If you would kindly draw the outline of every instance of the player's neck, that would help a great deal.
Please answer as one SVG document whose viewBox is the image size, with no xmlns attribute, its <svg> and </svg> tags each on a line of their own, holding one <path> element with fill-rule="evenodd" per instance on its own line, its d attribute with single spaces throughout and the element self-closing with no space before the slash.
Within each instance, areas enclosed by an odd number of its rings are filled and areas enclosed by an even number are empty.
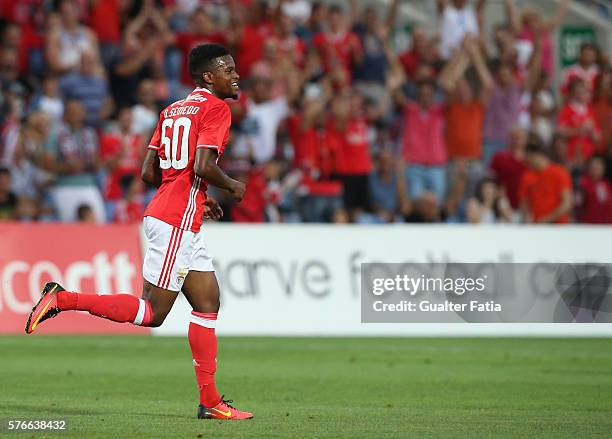
<svg viewBox="0 0 612 439">
<path fill-rule="evenodd" d="M 204 86 L 198 85 L 196 85 L 196 91 L 199 91 L 211 94 L 219 98 L 219 96 L 212 90 Z"/>
</svg>

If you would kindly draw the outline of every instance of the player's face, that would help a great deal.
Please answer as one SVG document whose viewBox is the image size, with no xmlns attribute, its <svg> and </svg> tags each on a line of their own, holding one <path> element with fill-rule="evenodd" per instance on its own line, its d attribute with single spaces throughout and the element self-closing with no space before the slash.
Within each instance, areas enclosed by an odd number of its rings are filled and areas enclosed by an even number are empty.
<svg viewBox="0 0 612 439">
<path fill-rule="evenodd" d="M 235 63 L 231 55 L 221 57 L 217 58 L 217 67 L 213 70 L 212 81 L 215 93 L 220 99 L 233 98 L 237 98 L 239 89 L 238 84 L 239 76 L 236 70 Z"/>
</svg>

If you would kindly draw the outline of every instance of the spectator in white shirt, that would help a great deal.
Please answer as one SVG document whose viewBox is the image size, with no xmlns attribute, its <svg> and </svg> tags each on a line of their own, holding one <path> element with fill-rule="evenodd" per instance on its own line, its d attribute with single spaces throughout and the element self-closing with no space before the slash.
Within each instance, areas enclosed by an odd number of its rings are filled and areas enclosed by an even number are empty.
<svg viewBox="0 0 612 439">
<path fill-rule="evenodd" d="M 242 157 L 251 159 L 258 163 L 263 163 L 274 157 L 276 150 L 276 136 L 279 125 L 289 114 L 290 110 L 287 99 L 284 95 L 274 99 L 270 99 L 270 90 L 272 86 L 272 79 L 264 77 L 254 77 L 247 105 L 247 111 L 245 119 L 241 122 L 233 153 Z"/>
<path fill-rule="evenodd" d="M 152 132 L 158 122 L 159 114 L 159 109 L 156 102 L 155 93 L 155 83 L 150 79 L 146 79 L 139 82 L 137 98 L 139 102 L 132 107 L 132 132 L 136 134 L 145 134 L 147 135 Z"/>
<path fill-rule="evenodd" d="M 442 58 L 446 60 L 451 57 L 453 52 L 462 42 L 467 34 L 478 36 L 479 32 L 479 21 L 478 16 L 484 6 L 485 0 L 478 0 L 475 8 L 468 4 L 468 0 L 438 0 L 438 11 L 440 15 L 440 53 Z"/>
</svg>

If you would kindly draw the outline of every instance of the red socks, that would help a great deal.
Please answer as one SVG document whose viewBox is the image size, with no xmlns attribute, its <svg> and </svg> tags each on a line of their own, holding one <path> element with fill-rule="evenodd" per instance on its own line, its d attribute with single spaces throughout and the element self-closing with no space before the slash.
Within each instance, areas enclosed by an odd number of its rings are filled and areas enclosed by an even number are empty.
<svg viewBox="0 0 612 439">
<path fill-rule="evenodd" d="M 215 332 L 217 313 L 201 313 L 192 311 L 189 325 L 188 338 L 192 353 L 197 382 L 200 393 L 200 403 L 209 408 L 216 406 L 222 400 L 216 388 L 214 375 L 216 370 L 217 339 Z M 148 301 L 126 294 L 99 295 L 93 294 L 84 294 L 62 291 L 57 294 L 58 306 L 62 311 L 71 310 L 86 311 L 93 315 L 109 319 L 118 322 L 130 322 L 136 325 L 149 326 L 152 319 L 151 305 Z"/>
<path fill-rule="evenodd" d="M 215 406 L 221 401 L 221 397 L 216 389 L 215 384 L 214 376 L 216 369 L 217 340 L 215 332 L 217 313 L 201 313 L 192 311 L 190 321 L 188 333 L 188 337 L 193 357 L 193 362 L 200 395 L 200 403 L 206 407 L 210 408 Z"/>
<path fill-rule="evenodd" d="M 58 307 L 63 311 L 70 310 L 75 310 L 86 311 L 93 315 L 105 318 L 121 323 L 128 322 L 142 326 L 147 326 L 151 323 L 152 317 L 152 310 L 149 302 L 128 294 L 121 294 L 103 295 L 75 293 L 66 291 L 57 292 Z"/>
</svg>

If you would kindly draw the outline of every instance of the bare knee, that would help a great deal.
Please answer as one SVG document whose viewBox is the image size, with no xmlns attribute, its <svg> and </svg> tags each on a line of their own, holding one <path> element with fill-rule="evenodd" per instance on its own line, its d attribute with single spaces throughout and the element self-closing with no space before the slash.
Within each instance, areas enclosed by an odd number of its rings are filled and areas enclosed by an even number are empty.
<svg viewBox="0 0 612 439">
<path fill-rule="evenodd" d="M 182 291 L 191 306 L 195 312 L 206 313 L 218 313 L 220 305 L 220 298 L 218 283 L 214 272 L 206 272 L 190 271 L 183 285 Z"/>
<path fill-rule="evenodd" d="M 158 327 L 162 325 L 166 317 L 171 309 L 179 292 L 175 292 L 164 290 L 152 284 L 145 280 L 144 282 L 142 298 L 150 303 L 151 311 L 151 319 L 148 326 L 153 327 Z"/>
<path fill-rule="evenodd" d="M 151 327 L 158 327 L 162 325 L 169 311 L 168 309 L 156 309 L 154 306 L 152 309 L 152 317 L 151 321 L 149 325 Z"/>
<path fill-rule="evenodd" d="M 218 296 L 215 298 L 211 298 L 201 299 L 196 303 L 194 307 L 194 311 L 202 313 L 218 313 L 220 306 L 220 301 Z"/>
</svg>

